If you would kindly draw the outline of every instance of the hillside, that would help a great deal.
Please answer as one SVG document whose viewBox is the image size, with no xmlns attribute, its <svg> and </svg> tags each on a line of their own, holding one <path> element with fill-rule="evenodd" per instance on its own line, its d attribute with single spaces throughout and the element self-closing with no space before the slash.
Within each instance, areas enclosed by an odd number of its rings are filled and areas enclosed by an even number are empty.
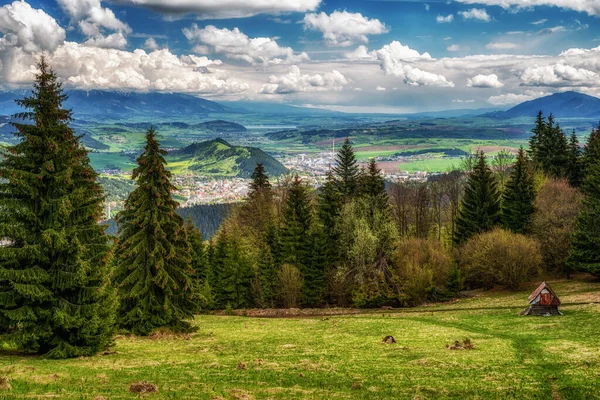
<svg viewBox="0 0 600 400">
<path fill-rule="evenodd" d="M 122 118 L 145 117 L 154 120 L 161 117 L 187 117 L 191 115 L 234 112 L 233 110 L 218 103 L 187 94 L 151 92 L 144 93 L 140 92 L 125 92 L 94 90 L 89 91 L 77 90 L 73 90 L 65 92 L 69 96 L 64 107 L 73 109 L 75 117 L 88 116 L 100 116 L 118 119 Z M 20 91 L 8 91 L 0 92 L 0 115 L 12 115 L 20 110 L 13 100 L 22 98 L 28 92 Z"/>
<path fill-rule="evenodd" d="M 522 103 L 506 111 L 486 114 L 486 116 L 490 116 L 503 119 L 523 117 L 527 117 L 534 118 L 540 110 L 547 114 L 551 113 L 558 118 L 600 118 L 600 99 L 592 96 L 577 92 L 570 91 L 568 92 L 557 93 Z"/>
<path fill-rule="evenodd" d="M 288 172 L 287 168 L 278 161 L 260 149 L 252 147 L 234 146 L 222 139 L 215 139 L 209 141 L 194 143 L 182 149 L 170 153 L 168 157 L 169 164 L 175 168 L 180 169 L 186 169 L 208 175 L 226 177 L 236 177 L 249 178 L 254 170 L 257 163 L 262 163 L 268 175 L 273 176 L 279 176 Z"/>
<path fill-rule="evenodd" d="M 237 123 L 221 120 L 216 120 L 212 121 L 207 121 L 193 126 L 195 127 L 204 130 L 219 133 L 240 133 L 247 132 L 247 130 L 244 126 Z"/>
</svg>

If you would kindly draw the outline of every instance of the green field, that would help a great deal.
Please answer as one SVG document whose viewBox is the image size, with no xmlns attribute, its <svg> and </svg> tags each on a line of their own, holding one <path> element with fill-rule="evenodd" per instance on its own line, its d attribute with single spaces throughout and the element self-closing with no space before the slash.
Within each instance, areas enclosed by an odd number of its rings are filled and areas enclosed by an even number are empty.
<svg viewBox="0 0 600 400">
<path fill-rule="evenodd" d="M 196 317 L 198 332 L 190 336 L 158 336 L 150 338 L 119 336 L 110 352 L 95 357 L 56 361 L 4 352 L 0 357 L 0 376 L 9 379 L 0 381 L 0 398 L 121 399 L 136 399 L 141 395 L 129 392 L 129 384 L 147 380 L 158 386 L 158 393 L 142 396 L 149 399 L 330 399 L 347 398 L 370 399 L 430 399 L 443 398 L 466 399 L 596 399 L 600 390 L 600 286 L 598 281 L 553 281 L 553 287 L 562 299 L 564 315 L 559 317 L 519 317 L 533 283 L 524 291 L 516 294 L 500 291 L 476 292 L 473 297 L 450 303 L 391 311 L 376 310 L 358 315 L 277 319 L 206 315 Z M 445 345 L 468 337 L 476 345 L 474 350 L 448 350 Z M 382 337 L 394 335 L 397 344 L 382 344 Z"/>
</svg>

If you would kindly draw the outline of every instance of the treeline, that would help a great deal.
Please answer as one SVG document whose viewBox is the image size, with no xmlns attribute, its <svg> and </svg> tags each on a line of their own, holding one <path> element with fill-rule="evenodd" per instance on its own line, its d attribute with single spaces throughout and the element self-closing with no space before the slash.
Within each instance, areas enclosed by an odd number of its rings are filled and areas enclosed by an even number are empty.
<svg viewBox="0 0 600 400">
<path fill-rule="evenodd" d="M 54 73 L 42 57 L 32 94 L 17 103 L 28 111 L 19 115 L 16 126 L 19 143 L 6 149 L 0 167 L 0 345 L 55 358 L 90 356 L 110 345 L 116 329 L 145 336 L 160 326 L 177 331 L 192 331 L 191 317 L 202 309 L 248 307 L 320 307 L 330 305 L 366 307 L 415 305 L 427 300 L 451 299 L 465 288 L 488 288 L 498 284 L 514 290 L 546 268 L 549 272 L 585 271 L 600 275 L 600 129 L 594 129 L 582 151 L 573 135 L 569 141 L 552 119 L 538 118 L 529 155 L 522 148 L 513 163 L 506 153 L 494 159 L 491 167 L 482 151 L 464 160 L 463 169 L 425 183 L 396 183 L 390 193 L 374 160 L 365 168 L 359 168 L 349 139 L 344 142 L 322 188 L 313 191 L 296 175 L 273 188 L 260 163 L 255 167 L 247 200 L 236 209 L 208 243 L 197 228 L 178 214 L 171 180 L 162 149 L 152 128 L 147 131 L 145 148 L 131 177 L 136 183 L 117 218 L 119 236 L 111 241 L 99 221 L 103 213 L 104 193 L 81 140 L 69 126 L 71 112 L 61 107 L 66 98 Z"/>
</svg>

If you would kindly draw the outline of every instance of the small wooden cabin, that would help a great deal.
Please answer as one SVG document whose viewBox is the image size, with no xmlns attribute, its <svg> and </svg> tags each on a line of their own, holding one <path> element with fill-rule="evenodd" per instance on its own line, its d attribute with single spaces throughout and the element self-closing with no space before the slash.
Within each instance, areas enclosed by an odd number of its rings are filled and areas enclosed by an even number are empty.
<svg viewBox="0 0 600 400">
<path fill-rule="evenodd" d="M 526 309 L 521 312 L 521 315 L 535 315 L 539 316 L 562 315 L 558 308 L 561 303 L 560 300 L 548 283 L 542 282 L 538 288 L 530 295 L 528 299 L 530 304 Z"/>
</svg>

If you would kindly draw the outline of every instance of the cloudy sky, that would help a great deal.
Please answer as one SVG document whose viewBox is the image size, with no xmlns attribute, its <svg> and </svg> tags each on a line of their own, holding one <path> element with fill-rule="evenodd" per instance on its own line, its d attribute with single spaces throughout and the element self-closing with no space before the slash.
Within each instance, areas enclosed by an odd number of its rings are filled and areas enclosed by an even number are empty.
<svg viewBox="0 0 600 400">
<path fill-rule="evenodd" d="M 326 0 L 30 0 L 0 1 L 0 86 L 6 90 L 29 85 L 35 72 L 35 59 L 44 51 L 68 88 L 143 91 L 184 92 L 219 101 L 242 100 L 273 102 L 357 112 L 407 112 L 459 108 L 507 107 L 519 102 L 559 91 L 574 90 L 600 96 L 600 0 Z"/>
</svg>

